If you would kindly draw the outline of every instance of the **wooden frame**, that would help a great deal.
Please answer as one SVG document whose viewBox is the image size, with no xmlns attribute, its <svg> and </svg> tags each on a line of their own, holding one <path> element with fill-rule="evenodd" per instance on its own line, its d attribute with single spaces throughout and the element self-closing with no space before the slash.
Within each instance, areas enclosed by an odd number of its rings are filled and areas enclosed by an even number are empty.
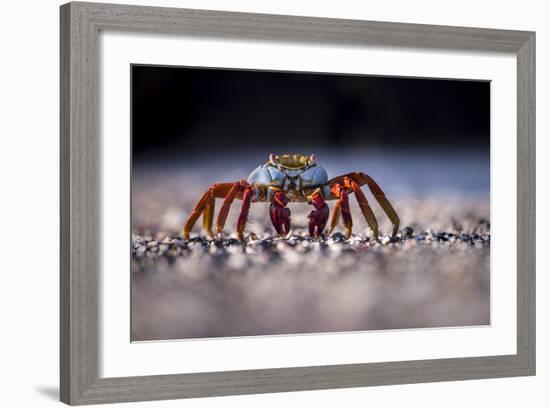
<svg viewBox="0 0 550 408">
<path fill-rule="evenodd" d="M 61 7 L 61 322 L 60 366 L 61 400 L 69 404 L 84 404 L 305 390 L 517 376 L 535 374 L 535 33 L 531 32 L 287 16 L 89 3 L 69 3 Z M 517 355 L 358 364 L 117 378 L 98 378 L 98 337 L 99 217 L 98 74 L 98 35 L 101 30 L 170 33 L 181 35 L 292 41 L 357 45 L 370 45 L 471 50 L 514 53 L 517 57 L 517 214 L 518 218 L 517 267 Z"/>
</svg>

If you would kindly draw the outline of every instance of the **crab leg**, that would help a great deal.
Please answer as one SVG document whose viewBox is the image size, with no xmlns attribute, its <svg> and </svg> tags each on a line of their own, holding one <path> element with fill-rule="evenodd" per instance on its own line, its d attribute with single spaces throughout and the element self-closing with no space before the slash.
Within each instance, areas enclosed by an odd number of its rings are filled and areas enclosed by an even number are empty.
<svg viewBox="0 0 550 408">
<path fill-rule="evenodd" d="M 250 185 L 244 189 L 241 210 L 238 220 L 237 227 L 238 240 L 243 241 L 244 239 L 244 231 L 245 229 L 251 202 L 253 194 L 253 189 Z"/>
<path fill-rule="evenodd" d="M 335 205 L 333 210 L 333 214 L 331 219 L 329 228 L 328 232 L 329 236 L 333 231 L 336 226 L 337 225 L 340 218 L 341 210 L 341 202 L 337 201 Z"/>
<path fill-rule="evenodd" d="M 378 224 L 374 214 L 367 200 L 358 183 L 351 181 L 351 187 L 355 194 L 357 200 L 359 204 L 360 209 L 373 233 L 373 238 L 378 241 Z"/>
<path fill-rule="evenodd" d="M 210 188 L 201 198 L 189 216 L 184 226 L 183 235 L 185 239 L 189 239 L 189 235 L 191 230 L 199 217 L 202 214 L 210 199 L 211 193 Z"/>
<path fill-rule="evenodd" d="M 230 189 L 235 183 L 219 183 L 211 186 L 203 195 L 187 219 L 183 229 L 183 235 L 185 239 L 189 239 L 189 235 L 198 218 L 203 214 L 203 226 L 207 231 L 207 232 L 210 237 L 214 210 L 215 198 L 221 198 L 225 197 Z"/>
<path fill-rule="evenodd" d="M 392 236 L 396 234 L 399 228 L 400 222 L 399 217 L 380 187 L 369 175 L 361 172 L 356 172 L 350 173 L 329 180 L 328 185 L 331 186 L 337 184 L 343 184 L 347 180 L 355 181 L 360 186 L 367 185 L 369 189 L 392 223 L 393 227 Z"/>
<path fill-rule="evenodd" d="M 211 195 L 208 199 L 206 206 L 203 213 L 203 229 L 207 232 L 208 237 L 212 239 L 214 235 L 212 231 L 213 216 L 215 208 L 215 198 Z"/>
<path fill-rule="evenodd" d="M 218 215 L 216 223 L 217 231 L 218 234 L 222 233 L 226 222 L 230 207 L 238 193 L 242 191 L 243 187 L 242 186 L 242 182 L 235 182 L 225 197 L 224 201 Z"/>
<path fill-rule="evenodd" d="M 340 201 L 341 213 L 342 219 L 344 223 L 346 233 L 344 238 L 349 239 L 352 232 L 353 223 L 349 205 L 349 201 L 348 197 L 349 193 L 346 189 L 341 189 L 340 194 L 339 203 Z"/>
<path fill-rule="evenodd" d="M 331 183 L 330 189 L 333 197 L 337 198 L 338 200 L 334 208 L 334 212 L 331 221 L 331 225 L 329 231 L 329 235 L 337 224 L 341 215 L 344 224 L 346 233 L 345 234 L 346 239 L 350 238 L 352 231 L 353 223 L 349 205 L 350 181 L 347 177 L 342 177 L 339 182 Z"/>
<path fill-rule="evenodd" d="M 393 227 L 392 236 L 395 236 L 399 228 L 400 220 L 396 212 L 386 197 L 384 193 L 380 187 L 371 177 L 364 173 L 360 173 L 360 174 L 374 196 L 392 223 Z"/>
</svg>

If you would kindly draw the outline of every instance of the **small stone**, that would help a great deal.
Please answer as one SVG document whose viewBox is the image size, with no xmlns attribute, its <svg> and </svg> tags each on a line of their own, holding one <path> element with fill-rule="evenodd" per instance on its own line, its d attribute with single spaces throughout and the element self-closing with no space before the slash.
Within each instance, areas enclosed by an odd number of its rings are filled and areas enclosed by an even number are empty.
<svg viewBox="0 0 550 408">
<path fill-rule="evenodd" d="M 232 246 L 239 245 L 242 243 L 237 239 L 233 238 L 229 238 L 225 240 L 226 246 Z"/>
<path fill-rule="evenodd" d="M 415 239 L 418 241 L 422 241 L 426 240 L 426 234 L 424 233 L 419 233 L 421 234 L 416 234 Z"/>
<path fill-rule="evenodd" d="M 136 239 L 135 237 L 134 244 L 137 245 L 145 245 L 146 243 L 146 241 L 141 237 L 137 237 Z"/>
<path fill-rule="evenodd" d="M 147 243 L 147 247 L 150 249 L 154 248 L 158 246 L 158 241 L 154 240 L 152 241 L 151 241 Z"/>
<path fill-rule="evenodd" d="M 223 248 L 225 244 L 225 240 L 221 239 L 216 239 L 211 241 L 210 242 L 210 247 Z"/>
<path fill-rule="evenodd" d="M 197 243 L 201 244 L 205 244 L 206 242 L 206 240 L 199 236 L 192 238 L 189 239 L 189 242 Z"/>
<path fill-rule="evenodd" d="M 168 254 L 169 255 L 174 257 L 181 254 L 182 251 L 181 248 L 177 247 L 173 247 L 169 249 Z"/>
<path fill-rule="evenodd" d="M 162 241 L 169 236 L 168 235 L 166 232 L 157 232 L 156 236 L 155 237 L 157 241 Z"/>
<path fill-rule="evenodd" d="M 188 245 L 187 241 L 179 239 L 172 239 L 171 243 L 177 246 L 178 247 L 183 248 L 187 248 L 188 246 Z"/>
<path fill-rule="evenodd" d="M 268 251 L 272 250 L 273 246 L 273 244 L 271 240 L 263 240 L 257 245 L 264 251 Z"/>
<path fill-rule="evenodd" d="M 403 229 L 403 235 L 405 238 L 409 238 L 412 237 L 414 231 L 412 227 L 408 226 Z"/>
</svg>

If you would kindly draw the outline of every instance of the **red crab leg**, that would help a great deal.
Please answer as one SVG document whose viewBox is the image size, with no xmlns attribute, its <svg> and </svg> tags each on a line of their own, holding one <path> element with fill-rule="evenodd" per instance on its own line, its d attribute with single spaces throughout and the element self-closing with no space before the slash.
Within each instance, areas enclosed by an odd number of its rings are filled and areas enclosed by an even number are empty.
<svg viewBox="0 0 550 408">
<path fill-rule="evenodd" d="M 273 196 L 272 201 L 270 205 L 270 217 L 273 225 L 275 229 L 279 236 L 283 236 L 287 234 L 290 230 L 290 210 L 286 207 L 288 200 L 284 193 L 281 191 L 276 191 Z"/>
<path fill-rule="evenodd" d="M 215 197 L 211 194 L 206 205 L 203 215 L 203 229 L 207 232 L 208 237 L 212 239 L 214 235 L 212 231 L 213 216 L 215 208 Z"/>
<path fill-rule="evenodd" d="M 340 199 L 339 199 L 341 210 L 341 214 L 344 224 L 346 232 L 345 237 L 347 239 L 349 239 L 351 235 L 353 225 L 352 218 L 349 206 L 349 201 L 348 196 L 349 192 L 345 189 L 341 189 L 340 194 Z"/>
<path fill-rule="evenodd" d="M 308 215 L 309 221 L 308 227 L 310 235 L 317 238 L 321 235 L 326 225 L 329 215 L 329 208 L 321 194 L 316 192 L 312 194 L 311 199 L 311 204 L 316 208 Z"/>
<path fill-rule="evenodd" d="M 378 241 L 378 224 L 374 214 L 366 198 L 359 185 L 355 181 L 351 181 L 351 186 L 355 194 L 357 200 L 359 204 L 360 209 L 373 233 L 373 238 Z"/>
<path fill-rule="evenodd" d="M 368 186 L 371 192 L 382 208 L 392 223 L 393 227 L 392 236 L 395 236 L 399 228 L 400 220 L 396 212 L 386 197 L 383 191 L 379 186 L 371 177 L 364 173 L 360 173 L 360 175 Z"/>
<path fill-rule="evenodd" d="M 341 213 L 341 202 L 337 201 L 334 207 L 333 212 L 328 232 L 329 236 L 331 234 L 338 223 Z"/>
<path fill-rule="evenodd" d="M 237 229 L 238 239 L 243 242 L 244 239 L 244 231 L 245 229 L 251 202 L 253 194 L 253 187 L 249 186 L 245 188 L 243 195 L 240 215 L 238 220 Z"/>
<path fill-rule="evenodd" d="M 216 225 L 218 234 L 222 233 L 229 211 L 230 207 L 238 193 L 243 191 L 243 182 L 242 182 L 237 182 L 233 184 L 233 185 L 227 194 L 218 214 Z"/>
<path fill-rule="evenodd" d="M 351 236 L 353 224 L 349 204 L 349 197 L 348 199 L 350 184 L 350 180 L 344 177 L 340 182 L 332 183 L 330 188 L 333 196 L 339 199 L 335 206 L 330 228 L 329 232 L 330 234 L 337 224 L 340 217 L 341 216 L 343 220 L 346 232 L 345 236 L 347 240 Z"/>
<path fill-rule="evenodd" d="M 205 193 L 204 193 L 192 212 L 189 216 L 184 226 L 183 235 L 185 239 L 189 239 L 189 234 L 195 223 L 199 217 L 203 212 L 209 201 L 211 194 L 210 189 Z"/>
<path fill-rule="evenodd" d="M 328 183 L 329 187 L 335 184 L 342 184 L 346 179 L 350 179 L 356 182 L 360 186 L 367 185 L 375 198 L 393 224 L 392 237 L 396 234 L 399 228 L 400 220 L 396 212 L 386 197 L 379 185 L 367 174 L 360 172 L 353 172 L 355 173 L 350 173 L 331 179 Z"/>
<path fill-rule="evenodd" d="M 211 230 L 214 208 L 214 202 L 215 198 L 221 198 L 225 197 L 230 189 L 235 183 L 219 183 L 211 186 L 202 196 L 187 219 L 183 229 L 183 235 L 185 239 L 189 239 L 189 235 L 198 218 L 203 214 L 203 225 L 210 235 Z"/>
</svg>

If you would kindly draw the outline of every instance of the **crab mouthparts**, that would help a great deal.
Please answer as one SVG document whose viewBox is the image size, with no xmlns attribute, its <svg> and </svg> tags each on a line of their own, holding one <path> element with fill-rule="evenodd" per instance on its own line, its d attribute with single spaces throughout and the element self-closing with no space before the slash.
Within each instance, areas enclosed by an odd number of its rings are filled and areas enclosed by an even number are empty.
<svg viewBox="0 0 550 408">
<path fill-rule="evenodd" d="M 315 162 L 315 155 L 308 156 L 300 154 L 288 154 L 278 155 L 270 154 L 269 157 L 270 162 L 274 165 L 280 165 L 286 168 L 291 169 L 299 169 L 312 164 Z"/>
</svg>

